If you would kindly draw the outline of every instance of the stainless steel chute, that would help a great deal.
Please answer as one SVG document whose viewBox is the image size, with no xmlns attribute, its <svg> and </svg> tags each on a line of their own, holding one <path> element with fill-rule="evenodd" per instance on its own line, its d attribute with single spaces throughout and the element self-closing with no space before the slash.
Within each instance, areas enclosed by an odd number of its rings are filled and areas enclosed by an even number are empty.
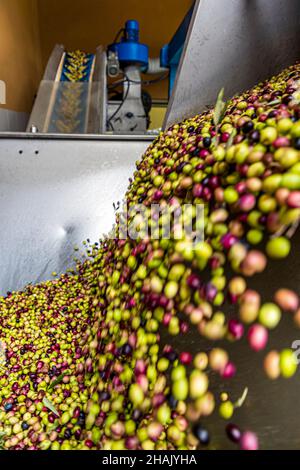
<svg viewBox="0 0 300 470">
<path fill-rule="evenodd" d="M 0 295 L 9 291 L 23 288 L 29 282 L 35 283 L 51 278 L 52 272 L 62 273 L 73 264 L 75 246 L 82 246 L 82 242 L 89 237 L 92 242 L 98 241 L 102 234 L 109 232 L 114 222 L 114 212 L 113 203 L 121 201 L 125 194 L 129 178 L 133 173 L 136 162 L 151 142 L 151 137 L 122 138 L 67 136 L 61 137 L 48 135 L 47 138 L 29 134 L 24 136 L 0 136 L 0 228 L 2 247 L 0 251 Z"/>
<path fill-rule="evenodd" d="M 164 125 L 165 127 L 204 111 L 206 107 L 214 105 L 219 91 L 224 87 L 227 98 L 252 87 L 255 83 L 268 78 L 300 59 L 300 9 L 298 0 L 196 0 L 193 14 L 177 74 Z"/>
</svg>

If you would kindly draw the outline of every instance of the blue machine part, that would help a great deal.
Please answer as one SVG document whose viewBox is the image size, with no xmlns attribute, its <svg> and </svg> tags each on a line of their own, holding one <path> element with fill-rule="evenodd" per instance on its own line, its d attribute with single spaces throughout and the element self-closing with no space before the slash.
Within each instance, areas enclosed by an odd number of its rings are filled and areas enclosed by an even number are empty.
<svg viewBox="0 0 300 470">
<path fill-rule="evenodd" d="M 119 61 L 122 66 L 137 64 L 144 68 L 148 67 L 149 55 L 149 49 L 147 45 L 139 43 L 139 25 L 138 21 L 134 20 L 128 20 L 125 25 L 124 34 L 121 40 L 121 42 L 112 44 L 108 46 L 108 50 L 115 52 L 118 56 Z"/>
<path fill-rule="evenodd" d="M 169 44 L 165 45 L 161 50 L 160 58 L 161 66 L 163 67 L 167 67 L 170 69 L 169 80 L 169 96 L 170 96 L 174 85 L 177 72 L 184 46 L 193 13 L 194 9 L 194 4 L 185 17 L 174 36 Z"/>
</svg>

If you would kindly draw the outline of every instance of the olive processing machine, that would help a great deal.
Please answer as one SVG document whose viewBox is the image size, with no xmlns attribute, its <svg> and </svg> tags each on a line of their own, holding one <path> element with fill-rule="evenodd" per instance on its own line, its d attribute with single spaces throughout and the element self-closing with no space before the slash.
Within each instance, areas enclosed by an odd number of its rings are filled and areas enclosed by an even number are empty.
<svg viewBox="0 0 300 470">
<path fill-rule="evenodd" d="M 102 45 L 98 47 L 95 54 L 88 54 L 80 51 L 66 52 L 63 45 L 56 45 L 51 55 L 38 91 L 37 97 L 28 123 L 27 130 L 33 130 L 43 133 L 84 134 L 103 134 L 107 132 L 130 134 L 146 133 L 150 121 L 149 114 L 151 107 L 151 96 L 141 89 L 144 84 L 167 78 L 168 67 L 161 67 L 159 59 L 149 59 L 148 46 L 139 42 L 139 23 L 135 20 L 128 20 L 125 25 L 119 32 L 124 34 L 119 42 L 112 43 L 105 51 Z M 160 76 L 147 82 L 140 77 L 142 72 Z M 118 100 L 108 98 L 118 96 Z"/>
</svg>

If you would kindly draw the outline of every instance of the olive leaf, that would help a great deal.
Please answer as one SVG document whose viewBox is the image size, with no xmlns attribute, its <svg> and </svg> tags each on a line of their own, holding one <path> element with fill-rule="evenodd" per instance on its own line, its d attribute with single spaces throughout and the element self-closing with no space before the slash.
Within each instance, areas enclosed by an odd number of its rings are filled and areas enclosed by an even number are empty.
<svg viewBox="0 0 300 470">
<path fill-rule="evenodd" d="M 237 130 L 234 128 L 232 131 L 226 144 L 226 150 L 227 150 L 232 146 L 234 139 L 235 138 L 237 134 Z"/>
<path fill-rule="evenodd" d="M 214 110 L 213 121 L 216 128 L 222 120 L 226 111 L 226 104 L 223 99 L 224 97 L 224 88 L 222 88 L 219 92 L 215 106 Z"/>
<path fill-rule="evenodd" d="M 248 394 L 248 387 L 246 387 L 243 392 L 242 396 L 238 399 L 234 405 L 235 408 L 240 408 L 243 404 L 246 399 L 246 398 Z"/>
<path fill-rule="evenodd" d="M 43 403 L 45 407 L 46 407 L 51 411 L 57 416 L 60 416 L 58 412 L 53 404 L 50 400 L 45 397 L 43 399 Z"/>
<path fill-rule="evenodd" d="M 211 140 L 214 147 L 217 147 L 219 143 L 219 139 L 218 139 L 217 135 L 213 137 L 212 140 Z"/>
<path fill-rule="evenodd" d="M 229 101 L 225 102 L 224 99 L 224 88 L 223 88 L 219 91 L 213 114 L 213 122 L 215 127 L 216 133 L 212 140 L 213 145 L 216 147 L 219 145 L 219 137 L 218 133 L 220 125 L 224 117 L 228 107 Z"/>
<path fill-rule="evenodd" d="M 51 382 L 48 388 L 48 390 L 51 390 L 52 389 L 57 385 L 62 382 L 63 378 L 67 375 L 69 374 L 66 372 L 63 373 L 56 378 L 53 382 Z"/>
<path fill-rule="evenodd" d="M 276 99 L 268 103 L 269 107 L 270 106 L 276 105 L 281 103 L 282 102 L 278 99 Z"/>
</svg>

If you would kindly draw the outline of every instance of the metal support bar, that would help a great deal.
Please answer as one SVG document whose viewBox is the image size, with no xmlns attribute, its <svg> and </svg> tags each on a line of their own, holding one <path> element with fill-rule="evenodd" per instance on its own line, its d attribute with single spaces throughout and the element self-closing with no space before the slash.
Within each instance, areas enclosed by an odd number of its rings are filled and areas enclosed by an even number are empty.
<svg viewBox="0 0 300 470">
<path fill-rule="evenodd" d="M 57 43 L 54 48 L 47 65 L 44 73 L 43 80 L 50 81 L 55 81 L 57 76 L 57 71 L 60 65 L 63 56 L 65 52 L 65 49 L 63 45 L 58 45 Z"/>
<path fill-rule="evenodd" d="M 140 67 L 135 65 L 125 67 L 125 73 L 126 79 L 123 85 L 123 103 L 110 103 L 108 109 L 108 121 L 114 133 L 127 133 L 131 132 L 135 133 L 145 133 L 147 129 L 147 119 L 142 100 L 142 87 Z"/>
<path fill-rule="evenodd" d="M 89 134 L 102 134 L 106 132 L 107 112 L 107 79 L 106 75 L 107 57 L 104 47 L 100 46 L 97 49 L 95 59 L 95 66 L 91 88 L 90 101 L 89 106 L 88 131 Z"/>
</svg>

